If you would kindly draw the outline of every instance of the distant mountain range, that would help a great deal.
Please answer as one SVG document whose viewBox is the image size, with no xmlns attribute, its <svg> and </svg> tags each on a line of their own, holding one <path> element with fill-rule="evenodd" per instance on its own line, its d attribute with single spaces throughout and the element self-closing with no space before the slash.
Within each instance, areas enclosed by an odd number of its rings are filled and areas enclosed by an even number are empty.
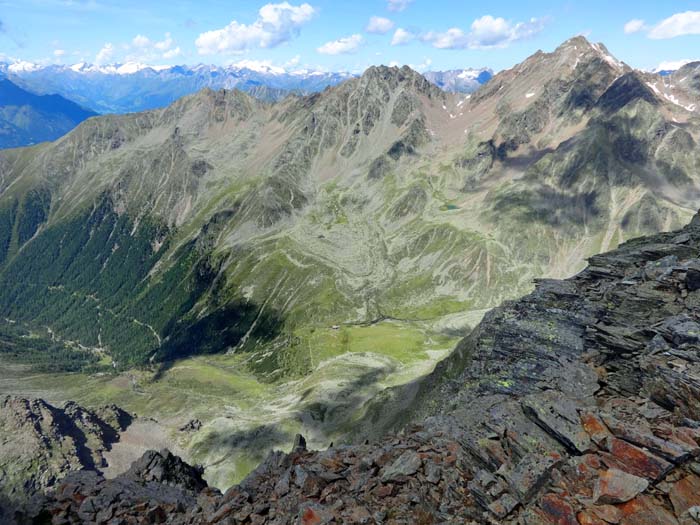
<svg viewBox="0 0 700 525">
<path fill-rule="evenodd" d="M 0 148 L 6 148 L 24 146 L 46 141 L 52 141 L 62 136 L 86 119 L 97 114 L 59 95 L 38 95 L 23 89 L 11 81 L 0 76 Z"/>
<path fill-rule="evenodd" d="M 277 101 L 291 93 L 303 95 L 321 91 L 327 87 L 336 85 L 357 75 L 345 72 L 325 72 L 306 70 L 288 72 L 282 68 L 253 64 L 223 67 L 207 65 L 187 66 L 150 66 L 136 63 L 102 66 L 81 63 L 70 66 L 59 65 L 41 66 L 26 62 L 18 62 L 13 64 L 0 64 L 0 70 L 28 90 L 39 93 L 56 93 L 101 113 L 129 113 L 167 106 L 179 98 L 196 92 L 206 87 L 216 90 L 237 88 L 265 101 Z M 488 69 L 465 69 L 443 72 L 427 72 L 426 78 L 446 91 L 466 93 L 471 93 L 491 78 L 493 72 Z"/>
<path fill-rule="evenodd" d="M 486 68 L 480 69 L 467 69 L 443 71 L 433 71 L 427 72 L 423 75 L 431 82 L 445 91 L 456 93 L 471 93 L 475 91 L 482 85 L 489 81 L 493 75 L 493 70 Z"/>
</svg>

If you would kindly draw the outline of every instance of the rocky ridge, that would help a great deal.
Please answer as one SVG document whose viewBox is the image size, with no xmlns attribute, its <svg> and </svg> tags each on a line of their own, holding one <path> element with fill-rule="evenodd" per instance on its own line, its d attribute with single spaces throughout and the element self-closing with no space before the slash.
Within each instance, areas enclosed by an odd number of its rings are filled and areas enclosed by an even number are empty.
<svg viewBox="0 0 700 525">
<path fill-rule="evenodd" d="M 130 424 L 133 417 L 115 405 L 106 406 L 95 410 L 88 410 L 72 402 L 67 402 L 63 407 L 57 408 L 40 399 L 30 400 L 12 396 L 7 396 L 0 400 L 0 497 L 11 503 L 23 502 L 33 495 L 53 487 L 71 471 L 87 469 L 98 472 L 106 465 L 104 454 L 119 438 L 119 433 Z"/>
<path fill-rule="evenodd" d="M 187 469 L 166 452 L 148 454 L 128 473 L 113 480 L 74 478 L 37 506 L 56 523 L 303 523 L 478 523 L 583 525 L 694 524 L 700 522 L 700 264 L 700 214 L 683 230 L 629 241 L 614 251 L 591 257 L 588 268 L 568 280 L 541 280 L 532 294 L 495 309 L 428 378 L 396 394 L 413 407 L 404 430 L 369 444 L 336 446 L 320 452 L 308 451 L 301 437 L 290 454 L 275 452 L 242 483 L 221 495 L 203 487 L 197 470 Z M 185 505 L 169 501 L 169 490 L 152 492 L 154 481 L 185 491 Z M 144 491 L 116 489 L 136 482 Z"/>
</svg>

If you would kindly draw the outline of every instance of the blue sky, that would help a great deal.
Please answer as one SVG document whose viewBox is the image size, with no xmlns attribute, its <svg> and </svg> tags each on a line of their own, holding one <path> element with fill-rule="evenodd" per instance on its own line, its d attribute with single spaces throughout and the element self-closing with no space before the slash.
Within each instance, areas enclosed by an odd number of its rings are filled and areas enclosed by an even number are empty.
<svg viewBox="0 0 700 525">
<path fill-rule="evenodd" d="M 291 70 L 303 67 L 330 70 L 359 71 L 373 64 L 409 64 L 417 68 L 439 70 L 470 67 L 489 67 L 498 70 L 510 67 L 539 49 L 549 51 L 571 36 L 584 33 L 590 40 L 603 42 L 620 59 L 637 68 L 653 68 L 661 62 L 700 58 L 700 1 L 554 1 L 491 0 L 487 2 L 443 0 L 314 0 L 265 3 L 251 0 L 0 0 L 0 59 L 71 64 L 82 61 L 105 64 L 132 61 L 155 64 L 233 63 L 243 61 L 262 62 Z"/>
</svg>

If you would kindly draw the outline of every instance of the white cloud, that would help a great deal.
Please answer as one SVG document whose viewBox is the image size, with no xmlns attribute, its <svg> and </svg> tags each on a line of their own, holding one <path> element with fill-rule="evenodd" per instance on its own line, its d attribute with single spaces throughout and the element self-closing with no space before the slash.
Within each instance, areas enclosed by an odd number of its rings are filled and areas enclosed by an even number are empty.
<svg viewBox="0 0 700 525">
<path fill-rule="evenodd" d="M 311 20 L 316 13 L 315 9 L 307 3 L 296 6 L 284 2 L 277 4 L 267 4 L 260 8 L 257 19 L 250 25 L 240 23 L 234 20 L 224 28 L 205 32 L 199 35 L 195 42 L 197 48 L 200 55 L 207 55 L 221 53 L 236 53 L 252 47 L 271 48 L 289 40 L 298 33 L 301 26 Z"/>
<path fill-rule="evenodd" d="M 391 43 L 392 46 L 403 45 L 408 43 L 412 41 L 416 38 L 416 35 L 402 28 L 398 28 L 395 32 L 392 38 Z"/>
<path fill-rule="evenodd" d="M 359 34 L 355 34 L 350 36 L 341 38 L 337 40 L 326 43 L 317 49 L 318 53 L 330 55 L 347 54 L 356 52 L 363 43 L 364 42 L 363 37 Z"/>
<path fill-rule="evenodd" d="M 61 49 L 55 49 L 53 53 L 55 57 L 61 57 L 65 55 L 66 54 L 65 50 Z"/>
<path fill-rule="evenodd" d="M 372 16 L 369 21 L 366 27 L 366 31 L 369 33 L 378 34 L 385 34 L 389 32 L 394 27 L 394 23 L 389 19 L 381 17 L 376 16 Z"/>
<path fill-rule="evenodd" d="M 458 28 L 451 28 L 444 32 L 429 32 L 422 36 L 423 40 L 430 43 L 435 47 L 439 49 L 453 49 L 469 47 L 469 36 L 462 30 Z"/>
<path fill-rule="evenodd" d="M 151 46 L 151 42 L 149 38 L 145 36 L 139 34 L 132 39 L 132 45 L 137 48 L 144 48 L 149 47 Z"/>
<path fill-rule="evenodd" d="M 174 40 L 172 38 L 170 33 L 166 33 L 165 35 L 165 39 L 163 41 L 157 42 L 154 45 L 155 49 L 159 50 L 160 51 L 166 51 L 170 49 L 173 45 L 174 44 Z"/>
<path fill-rule="evenodd" d="M 405 10 L 414 0 L 387 0 L 387 10 L 394 12 L 400 12 Z"/>
<path fill-rule="evenodd" d="M 503 48 L 514 42 L 534 36 L 543 30 L 546 20 L 542 19 L 532 18 L 527 22 L 514 23 L 503 18 L 486 15 L 476 19 L 472 24 L 469 34 L 459 28 L 451 28 L 444 32 L 430 32 L 421 36 L 423 40 L 430 43 L 435 47 L 441 49 L 482 49 Z"/>
<path fill-rule="evenodd" d="M 301 57 L 300 55 L 296 55 L 285 63 L 284 66 L 285 68 L 292 67 L 299 65 L 300 61 L 301 61 Z"/>
<path fill-rule="evenodd" d="M 114 55 L 114 47 L 112 43 L 106 43 L 100 50 L 97 54 L 94 62 L 98 65 L 102 65 L 106 64 L 110 62 Z"/>
<path fill-rule="evenodd" d="M 175 58 L 182 55 L 182 52 L 180 47 L 179 46 L 174 48 L 163 53 L 163 58 L 166 59 L 170 59 Z"/>
<path fill-rule="evenodd" d="M 149 62 L 164 59 L 168 60 L 182 55 L 182 50 L 176 43 L 171 34 L 168 31 L 164 36 L 163 40 L 155 41 L 141 34 L 136 35 L 131 41 L 131 43 L 123 46 L 124 49 L 128 54 L 125 59 L 128 62 Z"/>
<path fill-rule="evenodd" d="M 414 70 L 422 73 L 423 72 L 429 68 L 432 64 L 432 59 L 428 58 L 425 58 L 423 62 L 423 63 L 415 65 L 413 64 L 409 64 L 409 67 Z"/>
<path fill-rule="evenodd" d="M 696 60 L 688 59 L 681 59 L 683 60 L 669 61 L 663 61 L 652 71 L 656 72 L 663 71 L 674 71 L 679 69 L 685 65 L 692 62 L 700 61 L 700 59 L 694 59 Z"/>
<path fill-rule="evenodd" d="M 700 11 L 688 11 L 675 14 L 670 17 L 663 20 L 651 29 L 648 34 L 649 38 L 656 39 L 667 39 L 685 35 L 695 35 L 700 34 Z"/>
<path fill-rule="evenodd" d="M 624 25 L 624 34 L 631 34 L 636 33 L 641 31 L 645 28 L 645 24 L 644 20 L 638 19 L 633 19 L 629 21 Z"/>
</svg>

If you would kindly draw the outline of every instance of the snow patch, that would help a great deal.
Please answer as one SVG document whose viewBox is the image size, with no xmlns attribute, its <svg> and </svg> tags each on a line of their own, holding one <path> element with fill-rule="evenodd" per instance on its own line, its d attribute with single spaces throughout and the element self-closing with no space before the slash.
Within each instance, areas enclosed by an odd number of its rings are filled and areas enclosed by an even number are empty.
<svg viewBox="0 0 700 525">
<path fill-rule="evenodd" d="M 669 101 L 678 106 L 690 112 L 692 112 L 696 109 L 696 105 L 695 104 L 691 104 L 687 106 L 681 103 L 679 99 L 672 94 L 664 94 L 664 98 Z"/>
<path fill-rule="evenodd" d="M 648 82 L 645 84 L 652 89 L 657 95 L 661 95 L 661 94 L 660 90 L 656 87 L 656 83 L 652 83 Z"/>
</svg>

